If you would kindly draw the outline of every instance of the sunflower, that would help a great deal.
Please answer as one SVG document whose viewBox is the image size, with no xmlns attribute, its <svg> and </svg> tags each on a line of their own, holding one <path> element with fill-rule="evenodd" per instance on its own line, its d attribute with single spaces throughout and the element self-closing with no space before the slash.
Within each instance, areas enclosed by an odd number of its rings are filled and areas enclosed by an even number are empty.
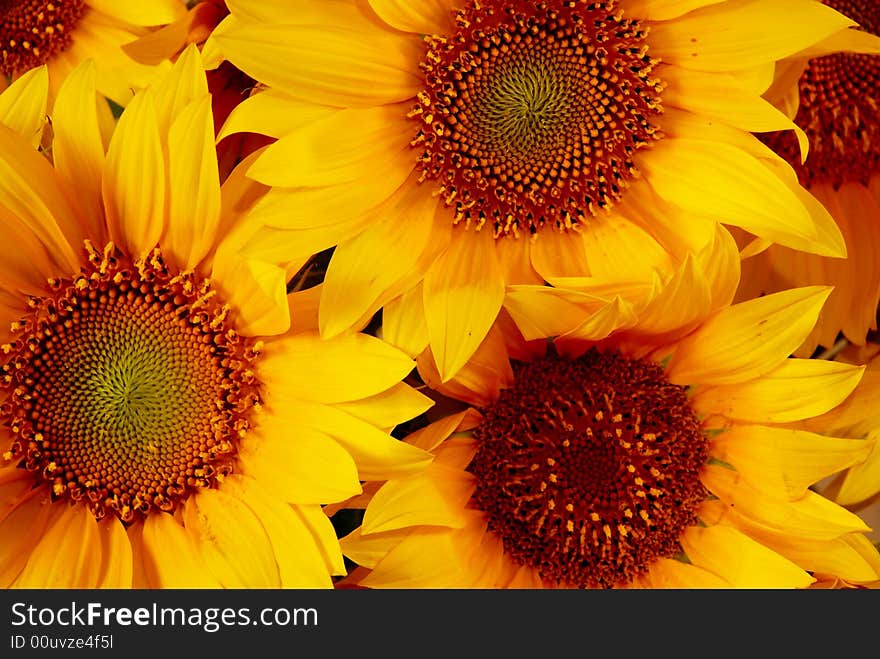
<svg viewBox="0 0 880 659">
<path fill-rule="evenodd" d="M 863 367 L 788 356 L 809 332 L 830 289 L 805 286 L 719 309 L 687 335 L 670 342 L 630 341 L 612 335 L 600 342 L 570 340 L 561 345 L 507 338 L 513 348 L 510 383 L 504 389 L 483 391 L 484 406 L 457 411 L 412 434 L 405 440 L 434 454 L 432 464 L 420 473 L 365 486 L 365 493 L 349 505 L 367 502 L 362 526 L 342 539 L 343 552 L 361 566 L 346 580 L 367 587 L 627 587 L 798 588 L 841 579 L 855 584 L 875 582 L 880 574 L 880 555 L 863 533 L 870 530 L 859 517 L 812 491 L 812 483 L 866 458 L 873 442 L 826 436 L 776 425 L 823 414 L 842 401 L 861 379 Z"/>
<path fill-rule="evenodd" d="M 141 87 L 168 70 L 166 62 L 148 66 L 132 60 L 121 47 L 147 33 L 149 28 L 173 22 L 187 11 L 181 0 L 145 0 L 138 2 L 115 2 L 111 0 L 30 0 L 16 1 L 4 0 L 0 5 L 0 80 L 7 78 L 16 79 L 27 71 L 44 64 L 49 68 L 50 98 L 54 99 L 66 76 L 81 62 L 89 58 L 94 59 L 97 73 L 96 83 L 99 93 L 123 106 L 132 98 L 132 87 Z"/>
<path fill-rule="evenodd" d="M 880 34 L 880 4 L 872 0 L 824 0 L 827 4 L 859 22 L 862 32 L 850 33 L 851 49 L 866 52 L 844 52 L 818 57 L 794 57 L 780 65 L 769 97 L 805 130 L 811 146 L 806 160 L 802 162 L 796 144 L 783 133 L 771 133 L 761 138 L 792 165 L 800 182 L 829 210 L 840 228 L 848 247 L 848 259 L 830 259 L 775 245 L 744 262 L 741 299 L 794 286 L 828 284 L 835 288 L 816 326 L 797 354 L 808 356 L 819 346 L 831 349 L 841 332 L 850 341 L 863 345 L 868 331 L 876 328 L 876 315 L 880 292 L 880 91 L 880 53 L 873 43 L 873 36 Z"/>
<path fill-rule="evenodd" d="M 648 0 L 435 0 L 422 2 L 301 0 L 268 5 L 257 0 L 239 0 L 211 37 L 223 56 L 265 87 L 235 109 L 221 134 L 247 130 L 278 138 L 251 167 L 247 175 L 274 188 L 253 210 L 277 234 L 293 232 L 302 251 L 312 253 L 335 246 L 323 289 L 319 321 L 323 337 L 364 326 L 381 306 L 403 323 L 423 323 L 443 380 L 448 380 L 471 356 L 499 314 L 506 284 L 537 284 L 588 275 L 611 282 L 650 279 L 655 271 L 666 272 L 713 237 L 715 222 L 740 226 L 762 238 L 838 258 L 845 253 L 842 237 L 825 209 L 801 189 L 790 167 L 748 132 L 754 130 L 795 130 L 792 121 L 760 96 L 770 84 L 774 62 L 850 30 L 854 22 L 813 0 L 652 1 Z"/>
<path fill-rule="evenodd" d="M 269 260 L 248 243 L 258 229 L 246 211 L 264 189 L 235 171 L 220 188 L 209 97 L 199 52 L 193 45 L 179 58 L 167 79 L 138 93 L 124 111 L 105 153 L 97 118 L 96 68 L 90 60 L 73 70 L 61 87 L 52 113 L 54 166 L 17 131 L 0 124 L 0 220 L 5 228 L 0 255 L 0 579 L 3 587 L 324 587 L 345 570 L 336 535 L 322 505 L 360 493 L 361 479 L 394 477 L 427 465 L 430 455 L 391 437 L 390 428 L 424 411 L 432 402 L 401 382 L 415 364 L 409 356 L 373 337 L 356 333 L 323 342 L 305 312 L 292 323 L 285 285 L 294 264 Z"/>
</svg>

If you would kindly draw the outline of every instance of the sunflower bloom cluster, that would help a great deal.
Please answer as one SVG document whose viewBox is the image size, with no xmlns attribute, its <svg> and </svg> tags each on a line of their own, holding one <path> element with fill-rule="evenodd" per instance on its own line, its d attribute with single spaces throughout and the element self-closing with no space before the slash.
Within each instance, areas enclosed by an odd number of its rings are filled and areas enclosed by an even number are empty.
<svg viewBox="0 0 880 659">
<path fill-rule="evenodd" d="M 872 237 L 878 208 L 880 14 L 873 2 L 852 0 L 160 0 L 131 4 L 89 0 L 0 2 L 0 480 L 0 584 L 5 588 L 865 588 L 880 586 L 880 557 L 869 511 L 880 490 L 880 421 L 872 407 L 880 372 L 871 346 L 880 296 L 880 258 Z"/>
</svg>

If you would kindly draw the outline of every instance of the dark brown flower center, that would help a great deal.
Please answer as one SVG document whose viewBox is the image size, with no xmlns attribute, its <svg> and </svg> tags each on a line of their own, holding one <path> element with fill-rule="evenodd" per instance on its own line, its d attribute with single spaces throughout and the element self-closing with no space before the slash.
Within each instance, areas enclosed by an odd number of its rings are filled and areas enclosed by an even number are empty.
<svg viewBox="0 0 880 659">
<path fill-rule="evenodd" d="M 259 386 L 252 368 L 261 347 L 239 337 L 227 321 L 228 308 L 218 302 L 206 281 L 171 273 L 156 250 L 147 261 L 132 263 L 108 247 L 102 255 L 91 248 L 89 263 L 75 279 L 51 281 L 51 293 L 30 300 L 31 313 L 14 324 L 16 339 L 0 348 L 0 394 L 6 395 L 0 410 L 0 421 L 14 440 L 3 457 L 17 462 L 51 487 L 54 498 L 83 502 L 99 520 L 111 509 L 124 523 L 155 510 L 171 511 L 196 488 L 210 487 L 231 470 L 238 437 L 250 426 L 250 416 L 259 399 Z"/>
<path fill-rule="evenodd" d="M 50 2 L 43 0 L 0 0 L 0 74 L 10 76 L 19 74 L 45 63 L 57 53 L 66 49 L 70 44 L 73 30 L 85 10 L 84 0 L 54 0 Z"/>
<path fill-rule="evenodd" d="M 696 521 L 696 510 L 708 495 L 699 477 L 708 455 L 708 442 L 681 386 L 669 383 L 661 367 L 651 362 L 592 350 L 575 361 L 549 356 L 543 360 L 514 364 L 515 382 L 484 414 L 484 421 L 474 434 L 479 446 L 469 468 L 478 482 L 470 504 L 487 514 L 489 530 L 500 536 L 505 550 L 516 562 L 536 568 L 544 579 L 574 587 L 611 587 L 625 584 L 646 571 L 654 559 L 680 554 L 679 538 L 683 530 Z"/>
<path fill-rule="evenodd" d="M 867 183 L 871 176 L 880 172 L 880 55 L 836 53 L 810 60 L 799 82 L 799 108 L 794 121 L 807 133 L 810 145 L 808 159 L 801 165 L 798 146 L 791 132 L 765 134 L 762 139 L 794 167 L 802 184 L 808 188 L 815 183 L 828 183 L 837 188 L 845 182 Z M 875 0 L 825 0 L 824 4 L 829 5 L 859 23 L 862 30 L 880 36 L 880 4 Z"/>
<path fill-rule="evenodd" d="M 426 37 L 427 53 L 422 66 L 427 84 L 410 116 L 421 124 L 413 145 L 422 151 L 418 163 L 422 180 L 437 180 L 445 204 L 454 210 L 454 222 L 480 229 L 488 221 L 496 236 L 537 231 L 546 224 L 562 231 L 581 223 L 621 198 L 630 178 L 636 175 L 633 154 L 660 136 L 651 121 L 660 111 L 661 83 L 650 75 L 655 62 L 647 55 L 646 30 L 636 21 L 623 18 L 616 0 L 589 2 L 585 0 L 474 0 L 455 13 L 456 33 Z"/>
</svg>

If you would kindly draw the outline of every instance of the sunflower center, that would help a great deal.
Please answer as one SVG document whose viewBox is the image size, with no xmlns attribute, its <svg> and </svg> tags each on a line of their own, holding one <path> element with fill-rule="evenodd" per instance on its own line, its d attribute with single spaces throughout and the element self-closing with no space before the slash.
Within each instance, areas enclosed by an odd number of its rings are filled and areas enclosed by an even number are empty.
<svg viewBox="0 0 880 659">
<path fill-rule="evenodd" d="M 794 167 L 802 184 L 808 188 L 815 183 L 827 183 L 838 189 L 845 182 L 867 183 L 874 174 L 880 173 L 880 71 L 880 55 L 849 53 L 836 53 L 810 60 L 799 81 L 799 107 L 794 122 L 805 130 L 810 142 L 809 158 L 801 165 L 796 139 L 789 131 L 764 135 L 762 139 Z M 880 35 L 880 4 L 875 0 L 824 0 L 826 4 L 857 21 L 862 29 L 875 35 Z"/>
<path fill-rule="evenodd" d="M 260 348 L 241 339 L 227 321 L 228 308 L 217 301 L 207 282 L 170 273 L 157 250 L 145 261 L 129 262 L 109 248 L 101 254 L 90 248 L 89 264 L 72 280 L 51 280 L 51 294 L 30 300 L 31 313 L 13 325 L 16 340 L 1 347 L 6 361 L 0 367 L 0 395 L 6 398 L 0 409 L 0 422 L 11 432 L 14 442 L 5 456 L 50 485 L 54 498 L 83 502 L 99 520 L 110 510 L 126 523 L 157 509 L 170 512 L 196 488 L 210 487 L 230 472 L 237 439 L 249 428 L 249 417 L 259 400 L 258 384 L 252 370 Z"/>
<path fill-rule="evenodd" d="M 436 179 L 445 203 L 454 210 L 454 222 L 480 229 L 489 220 L 496 237 L 527 231 L 532 234 L 548 224 L 558 230 L 570 229 L 620 199 L 631 177 L 638 175 L 632 155 L 660 136 L 650 118 L 660 113 L 661 83 L 650 75 L 655 62 L 647 55 L 646 30 L 636 21 L 623 18 L 615 0 L 594 3 L 586 0 L 473 0 L 455 13 L 456 31 L 452 36 L 427 36 L 427 54 L 422 64 L 426 85 L 410 115 L 421 124 L 412 145 L 422 150 L 418 162 L 421 180 Z"/>
<path fill-rule="evenodd" d="M 707 458 L 707 442 L 682 387 L 669 383 L 661 367 L 647 361 L 592 350 L 572 361 L 552 356 L 529 363 L 515 363 L 515 381 L 484 414 L 484 421 L 474 433 L 479 446 L 468 470 L 474 474 L 477 485 L 470 504 L 487 514 L 488 528 L 500 536 L 505 550 L 517 563 L 535 568 L 543 578 L 575 587 L 610 587 L 624 584 L 646 571 L 653 559 L 678 555 L 680 533 L 695 521 L 697 508 L 707 495 L 700 479 L 700 470 Z"/>
<path fill-rule="evenodd" d="M 54 0 L 50 2 L 43 0 L 0 0 L 0 75 L 14 75 L 43 64 L 57 53 L 66 49 L 70 44 L 73 29 L 85 10 L 85 3 L 81 0 Z"/>
</svg>

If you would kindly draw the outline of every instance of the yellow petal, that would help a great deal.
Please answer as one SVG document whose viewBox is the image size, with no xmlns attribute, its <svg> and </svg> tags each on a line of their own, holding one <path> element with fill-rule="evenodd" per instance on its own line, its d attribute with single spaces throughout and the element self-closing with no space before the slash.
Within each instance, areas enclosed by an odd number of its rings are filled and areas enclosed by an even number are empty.
<svg viewBox="0 0 880 659">
<path fill-rule="evenodd" d="M 862 502 L 880 492 L 880 443 L 875 435 L 868 440 L 871 448 L 869 455 L 860 463 L 851 468 L 845 477 L 835 499 L 843 505 L 853 505 Z"/>
<path fill-rule="evenodd" d="M 381 533 L 362 534 L 362 527 L 359 527 L 341 539 L 340 542 L 344 555 L 355 562 L 360 566 L 372 568 L 395 546 L 412 530 L 410 529 L 397 530 Z"/>
<path fill-rule="evenodd" d="M 284 408 L 284 414 L 289 414 L 300 425 L 320 430 L 333 438 L 349 452 L 357 464 L 361 480 L 382 480 L 417 471 L 425 467 L 431 460 L 431 456 L 422 450 L 393 438 L 388 434 L 334 407 L 315 403 L 291 401 Z"/>
<path fill-rule="evenodd" d="M 183 109 L 195 100 L 203 98 L 208 92 L 207 80 L 205 75 L 203 61 L 199 51 L 195 44 L 190 44 L 179 56 L 168 74 L 164 76 L 154 90 L 155 94 L 154 99 L 160 135 L 167 135 L 170 125 Z"/>
<path fill-rule="evenodd" d="M 426 411 L 434 404 L 433 400 L 402 381 L 387 390 L 369 397 L 358 400 L 344 402 L 337 405 L 338 408 L 379 428 L 390 429 L 401 423 L 415 418 Z"/>
<path fill-rule="evenodd" d="M 48 69 L 44 66 L 40 66 L 25 73 L 0 94 L 0 122 L 30 142 L 35 148 L 39 146 L 46 121 L 49 81 Z"/>
<path fill-rule="evenodd" d="M 224 489 L 240 499 L 250 508 L 259 520 L 271 543 L 277 565 L 281 588 L 330 588 L 332 583 L 323 557 L 310 530 L 292 507 L 272 497 L 253 478 L 232 475 L 223 483 Z M 342 558 L 337 542 L 337 551 L 340 563 Z"/>
<path fill-rule="evenodd" d="M 356 400 L 372 396 L 388 389 L 401 381 L 414 367 L 414 362 L 402 352 L 377 338 L 365 334 L 355 333 L 324 340 L 315 334 L 292 335 L 268 345 L 261 361 L 261 376 L 278 395 L 326 403 Z"/>
<path fill-rule="evenodd" d="M 716 4 L 725 0 L 627 0 L 626 9 L 627 14 L 640 18 L 644 18 L 654 21 L 662 21 L 676 18 L 696 9 L 706 6 Z"/>
<path fill-rule="evenodd" d="M 361 581 L 361 585 L 371 588 L 453 588 L 470 587 L 474 585 L 466 580 L 467 571 L 463 556 L 470 547 L 462 547 L 448 528 L 425 528 L 409 535 L 391 549 L 385 557 L 377 563 L 372 572 Z"/>
<path fill-rule="evenodd" d="M 722 526 L 690 527 L 682 535 L 680 539 L 685 552 L 692 563 L 716 574 L 736 588 L 805 588 L 815 580 L 795 564 L 733 528 Z"/>
<path fill-rule="evenodd" d="M 184 526 L 194 546 L 199 563 L 203 564 L 225 588 L 273 588 L 281 585 L 272 544 L 261 521 L 247 505 L 238 498 L 216 489 L 204 489 L 187 499 L 184 511 Z"/>
<path fill-rule="evenodd" d="M 121 117 L 109 145 L 104 173 L 102 192 L 111 239 L 134 258 L 143 258 L 156 246 L 163 232 L 165 223 L 166 179 L 165 160 L 161 144 L 158 121 L 153 95 L 149 89 L 135 96 Z"/>
<path fill-rule="evenodd" d="M 369 0 L 370 5 L 379 17 L 393 27 L 399 30 L 419 34 L 427 34 L 444 35 L 452 33 L 453 29 L 452 10 L 450 0 L 427 0 L 417 3 L 413 3 L 402 0 Z"/>
<path fill-rule="evenodd" d="M 124 526 L 114 516 L 110 516 L 98 523 L 98 532 L 101 544 L 101 549 L 100 553 L 102 560 L 97 588 L 131 588 L 133 575 L 133 557 L 132 546 Z"/>
<path fill-rule="evenodd" d="M 733 385 L 699 388 L 692 399 L 693 406 L 702 414 L 716 414 L 739 420 L 769 423 L 784 423 L 816 416 L 825 413 L 843 401 L 853 390 L 861 379 L 865 368 L 826 360 L 804 359 L 788 359 L 776 368 L 757 379 Z"/>
<path fill-rule="evenodd" d="M 262 421 L 253 434 L 253 440 L 242 443 L 240 455 L 244 473 L 252 477 L 282 500 L 291 503 L 314 504 L 325 504 L 344 500 L 361 492 L 356 465 L 350 454 L 326 434 L 310 428 L 304 428 L 289 416 L 272 414 Z"/>
<path fill-rule="evenodd" d="M 792 289 L 734 305 L 717 312 L 696 330 L 681 341 L 667 368 L 670 379 L 675 383 L 730 385 L 757 378 L 775 369 L 797 348 L 813 327 L 823 304 L 830 293 L 830 287 L 815 286 Z"/>
<path fill-rule="evenodd" d="M 476 231 L 459 227 L 453 234 L 449 249 L 437 259 L 425 277 L 423 288 L 426 323 L 431 346 L 443 382 L 450 379 L 468 360 L 485 337 L 498 314 L 504 298 L 505 285 L 494 248 L 494 238 L 489 230 Z"/>
<path fill-rule="evenodd" d="M 28 561 L 14 585 L 19 588 L 95 588 L 101 575 L 102 545 L 96 520 L 84 505 L 77 505 L 67 509 L 44 531 L 40 540 L 32 550 Z"/>
<path fill-rule="evenodd" d="M 684 589 L 703 588 L 717 589 L 722 588 L 730 588 L 731 584 L 716 574 L 697 566 L 668 558 L 659 558 L 650 565 L 649 571 L 645 578 L 646 582 L 644 586 L 650 588 Z"/>
<path fill-rule="evenodd" d="M 740 515 L 732 508 L 717 500 L 704 502 L 699 516 L 708 523 L 732 525 L 767 547 L 789 559 L 808 571 L 834 575 L 853 582 L 869 582 L 877 579 L 880 574 L 880 553 L 864 535 L 857 533 L 848 533 L 833 539 L 821 541 L 813 539 L 805 541 L 801 538 L 763 527 Z"/>
<path fill-rule="evenodd" d="M 228 116 L 217 136 L 217 142 L 232 134 L 242 132 L 252 132 L 276 138 L 280 138 L 312 122 L 338 112 L 337 108 L 322 106 L 293 99 L 275 89 L 265 89 L 254 93 L 235 106 Z"/>
<path fill-rule="evenodd" d="M 382 338 L 401 350 L 406 354 L 414 358 L 424 350 L 429 341 L 424 311 L 422 282 L 385 305 L 382 314 Z"/>
<path fill-rule="evenodd" d="M 406 116 L 409 104 L 395 104 L 361 109 L 342 109 L 306 123 L 293 132 L 286 134 L 268 147 L 247 174 L 268 185 L 283 187 L 317 187 L 350 182 L 373 174 L 375 163 L 385 158 L 387 153 L 405 151 L 412 154 Z"/>
<path fill-rule="evenodd" d="M 687 210 L 702 215 L 714 215 L 719 222 L 742 227 L 756 235 L 784 245 L 796 241 L 821 247 L 817 227 L 796 193 L 753 156 L 730 144 L 683 138 L 669 137 L 656 144 L 642 159 L 640 167 L 645 173 L 646 178 L 662 198 Z"/>
<path fill-rule="evenodd" d="M 702 479 L 711 492 L 727 505 L 734 508 L 753 522 L 769 529 L 807 539 L 830 540 L 846 533 L 870 531 L 869 527 L 856 515 L 810 490 L 801 498 L 791 501 L 772 497 L 766 492 L 756 489 L 748 483 L 742 475 L 730 469 L 710 464 L 705 467 Z"/>
<path fill-rule="evenodd" d="M 655 271 L 668 272 L 673 266 L 669 253 L 644 229 L 617 214 L 612 215 L 589 222 L 580 233 L 589 268 L 589 274 L 600 279 L 619 280 L 648 280 Z M 639 258 L 633 258 L 633 254 L 638 254 Z"/>
<path fill-rule="evenodd" d="M 49 250 L 57 264 L 64 264 L 64 274 L 72 274 L 79 271 L 80 253 L 84 236 L 73 209 L 68 202 L 54 170 L 45 157 L 32 148 L 25 140 L 4 125 L 0 125 L 0 198 L 4 207 L 23 222 Z"/>
<path fill-rule="evenodd" d="M 817 2 L 805 2 L 801 0 L 774 0 L 759 2 L 739 0 L 701 9 L 679 19 L 653 25 L 649 38 L 652 56 L 682 67 L 707 71 L 728 71 L 748 68 L 789 56 L 854 23 L 834 10 Z"/>
<path fill-rule="evenodd" d="M 318 550 L 324 561 L 328 573 L 335 575 L 346 575 L 346 569 L 337 534 L 328 514 L 323 507 L 312 505 L 294 505 L 292 508 L 301 521 L 310 532 Z"/>
<path fill-rule="evenodd" d="M 869 441 L 828 437 L 807 432 L 762 426 L 741 426 L 737 425 L 715 437 L 711 445 L 711 456 L 734 466 L 739 474 L 755 487 L 763 490 L 772 496 L 789 499 L 800 498 L 811 485 L 828 476 L 865 459 L 871 447 Z"/>
<path fill-rule="evenodd" d="M 57 170 L 70 184 L 75 193 L 73 200 L 81 217 L 88 227 L 90 237 L 100 246 L 107 241 L 107 231 L 103 213 L 101 185 L 105 158 L 104 145 L 100 127 L 97 103 L 104 103 L 104 99 L 98 99 L 95 83 L 96 72 L 93 62 L 89 60 L 70 73 L 58 92 L 52 116 L 52 125 L 54 134 L 53 157 Z"/>
<path fill-rule="evenodd" d="M 332 337 L 352 327 L 359 328 L 364 326 L 380 307 L 410 288 L 423 277 L 426 270 L 449 243 L 449 225 L 442 225 L 446 230 L 434 230 L 434 217 L 438 202 L 429 189 L 413 184 L 406 184 L 378 210 L 383 218 L 360 233 L 337 245 L 325 276 L 319 315 L 322 337 Z"/>
<path fill-rule="evenodd" d="M 129 24 L 141 26 L 157 26 L 172 23 L 186 13 L 186 7 L 177 0 L 152 0 L 148 2 L 128 3 L 121 3 L 114 0 L 88 0 L 88 6 L 107 15 Z"/>
<path fill-rule="evenodd" d="M 19 575 L 34 548 L 40 540 L 53 515 L 57 516 L 63 509 L 49 502 L 47 492 L 43 487 L 32 491 L 0 514 L 0 530 L 3 540 L 0 544 L 0 587 L 8 588 Z"/>
<path fill-rule="evenodd" d="M 220 588 L 220 581 L 212 575 L 197 553 L 190 535 L 170 514 L 158 513 L 149 515 L 144 522 L 142 537 L 143 559 L 146 575 L 152 586 L 158 588 Z"/>
<path fill-rule="evenodd" d="M 249 76 L 298 98 L 320 104 L 341 107 L 368 107 L 398 102 L 413 98 L 424 86 L 418 68 L 424 46 L 418 36 L 384 31 L 365 22 L 358 25 L 246 25 L 217 36 L 217 41 L 226 57 Z M 278 66 L 279 62 L 295 62 L 297 66 Z"/>
<path fill-rule="evenodd" d="M 462 527 L 469 521 L 464 509 L 473 491 L 474 484 L 473 477 L 464 471 L 433 463 L 422 472 L 408 477 L 390 480 L 382 486 L 374 496 L 364 515 L 362 533 L 379 533 L 411 526 L 425 525 L 458 528 Z"/>
<path fill-rule="evenodd" d="M 214 142 L 214 130 L 210 95 L 205 95 L 184 107 L 172 121 L 168 137 L 169 174 L 167 235 L 162 242 L 182 270 L 193 270 L 212 249 L 217 239 L 217 228 L 220 217 L 221 195 L 217 160 Z"/>
</svg>

